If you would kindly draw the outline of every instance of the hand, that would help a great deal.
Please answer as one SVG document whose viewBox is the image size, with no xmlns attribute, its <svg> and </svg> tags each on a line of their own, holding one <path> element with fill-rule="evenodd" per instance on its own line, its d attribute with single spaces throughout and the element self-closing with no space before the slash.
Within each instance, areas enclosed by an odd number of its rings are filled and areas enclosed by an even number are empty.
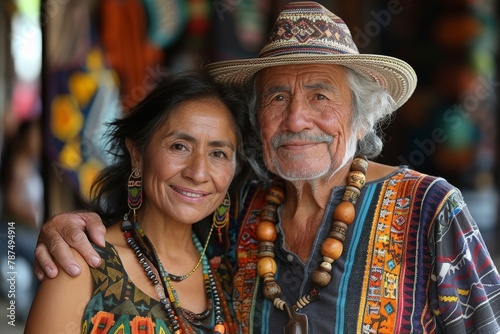
<svg viewBox="0 0 500 334">
<path fill-rule="evenodd" d="M 101 247 L 105 247 L 105 236 L 106 230 L 101 219 L 96 213 L 90 212 L 70 212 L 56 215 L 43 224 L 38 238 L 37 245 L 34 253 L 35 257 L 34 271 L 38 279 L 41 280 L 46 276 L 52 279 L 58 275 L 58 270 L 54 260 L 71 276 L 78 276 L 81 272 L 81 268 L 79 264 L 75 259 L 69 247 L 71 246 L 78 251 L 90 266 L 97 267 L 101 264 L 101 258 L 93 248 L 85 232 L 87 232 L 92 242 Z"/>
</svg>

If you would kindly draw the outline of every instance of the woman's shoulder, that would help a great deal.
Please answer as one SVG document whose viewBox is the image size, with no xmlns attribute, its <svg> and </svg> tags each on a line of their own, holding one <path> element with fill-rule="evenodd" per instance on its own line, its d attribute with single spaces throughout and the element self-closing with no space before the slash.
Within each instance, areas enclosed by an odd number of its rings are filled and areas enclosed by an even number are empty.
<svg viewBox="0 0 500 334">
<path fill-rule="evenodd" d="M 42 296 L 46 296 L 47 301 L 51 296 L 55 298 L 63 291 L 74 288 L 75 284 L 81 287 L 85 286 L 90 287 L 91 283 L 90 277 L 91 275 L 89 266 L 82 255 L 74 248 L 70 247 L 70 251 L 74 259 L 81 269 L 70 268 L 71 270 L 76 276 L 70 274 L 58 263 L 56 263 L 58 274 L 53 278 L 45 277 L 40 284 L 37 295 Z M 85 293 L 84 289 L 77 289 L 79 293 Z"/>
<path fill-rule="evenodd" d="M 57 265 L 58 273 L 57 277 L 51 278 L 45 277 L 39 287 L 35 298 L 32 304 L 29 317 L 26 326 L 25 333 L 34 333 L 49 332 L 49 329 L 55 332 L 64 331 L 65 325 L 71 323 L 78 328 L 82 315 L 81 305 L 88 302 L 92 296 L 93 285 L 89 267 L 84 258 L 76 250 L 71 248 L 71 252 L 75 260 L 81 268 L 77 276 L 73 276 L 69 274 L 59 265 Z M 66 320 L 61 322 L 62 319 Z"/>
</svg>

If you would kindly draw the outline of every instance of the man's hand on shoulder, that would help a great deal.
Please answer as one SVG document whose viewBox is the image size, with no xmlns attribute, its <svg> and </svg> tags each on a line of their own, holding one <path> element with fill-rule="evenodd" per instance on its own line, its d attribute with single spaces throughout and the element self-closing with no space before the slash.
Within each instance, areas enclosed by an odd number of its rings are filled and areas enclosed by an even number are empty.
<svg viewBox="0 0 500 334">
<path fill-rule="evenodd" d="M 79 263 L 74 257 L 70 249 L 70 246 L 78 251 L 90 266 L 95 267 L 100 265 L 101 259 L 90 243 L 89 239 L 97 245 L 103 247 L 105 246 L 105 236 L 106 230 L 100 217 L 95 212 L 80 211 L 57 214 L 44 223 L 38 238 L 37 245 L 34 253 L 35 257 L 35 264 L 34 266 L 35 274 L 39 280 L 43 279 L 45 275 L 50 278 L 55 278 L 59 272 L 55 263 L 56 261 L 62 269 L 72 276 L 78 276 L 81 272 L 81 267 Z"/>
</svg>

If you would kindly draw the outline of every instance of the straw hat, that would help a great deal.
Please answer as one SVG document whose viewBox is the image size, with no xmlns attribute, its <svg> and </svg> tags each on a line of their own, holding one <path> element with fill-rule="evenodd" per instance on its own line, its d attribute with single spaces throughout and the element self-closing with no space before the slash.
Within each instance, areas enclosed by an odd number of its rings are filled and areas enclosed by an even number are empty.
<svg viewBox="0 0 500 334">
<path fill-rule="evenodd" d="M 242 85 L 254 74 L 264 68 L 283 65 L 302 64 L 332 64 L 345 66 L 369 78 L 384 87 L 393 98 L 396 103 L 396 110 L 407 101 L 415 89 L 417 81 L 416 75 L 412 67 L 402 60 L 388 56 L 368 54 L 360 54 L 348 28 L 344 21 L 321 5 L 315 2 L 294 2 L 285 6 L 280 13 L 268 38 L 261 50 L 258 58 L 223 61 L 217 62 L 207 65 L 207 70 L 218 82 Z"/>
</svg>

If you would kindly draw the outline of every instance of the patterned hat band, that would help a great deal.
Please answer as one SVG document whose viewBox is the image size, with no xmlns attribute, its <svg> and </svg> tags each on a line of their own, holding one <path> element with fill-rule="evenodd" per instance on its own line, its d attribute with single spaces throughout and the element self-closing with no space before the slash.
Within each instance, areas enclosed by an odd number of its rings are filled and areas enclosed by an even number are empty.
<svg viewBox="0 0 500 334">
<path fill-rule="evenodd" d="M 332 13 L 326 13 L 328 12 L 323 6 L 312 3 L 295 2 L 290 4 L 282 11 L 274 25 L 266 43 L 263 47 L 259 55 L 260 58 L 291 54 L 303 53 L 308 54 L 359 54 L 350 32 L 343 20 Z M 307 7 L 303 6 L 307 3 Z"/>
<path fill-rule="evenodd" d="M 270 67 L 301 64 L 336 65 L 345 66 L 366 77 L 380 85 L 390 94 L 394 101 L 397 109 L 409 99 L 416 87 L 417 77 L 412 67 L 402 60 L 389 56 L 369 54 L 360 54 L 357 47 L 347 26 L 342 19 L 316 2 L 292 2 L 285 6 L 278 16 L 265 44 L 263 45 L 258 58 L 222 61 L 207 65 L 207 70 L 218 82 L 239 85 L 244 85 L 250 77 L 262 69 Z"/>
</svg>

